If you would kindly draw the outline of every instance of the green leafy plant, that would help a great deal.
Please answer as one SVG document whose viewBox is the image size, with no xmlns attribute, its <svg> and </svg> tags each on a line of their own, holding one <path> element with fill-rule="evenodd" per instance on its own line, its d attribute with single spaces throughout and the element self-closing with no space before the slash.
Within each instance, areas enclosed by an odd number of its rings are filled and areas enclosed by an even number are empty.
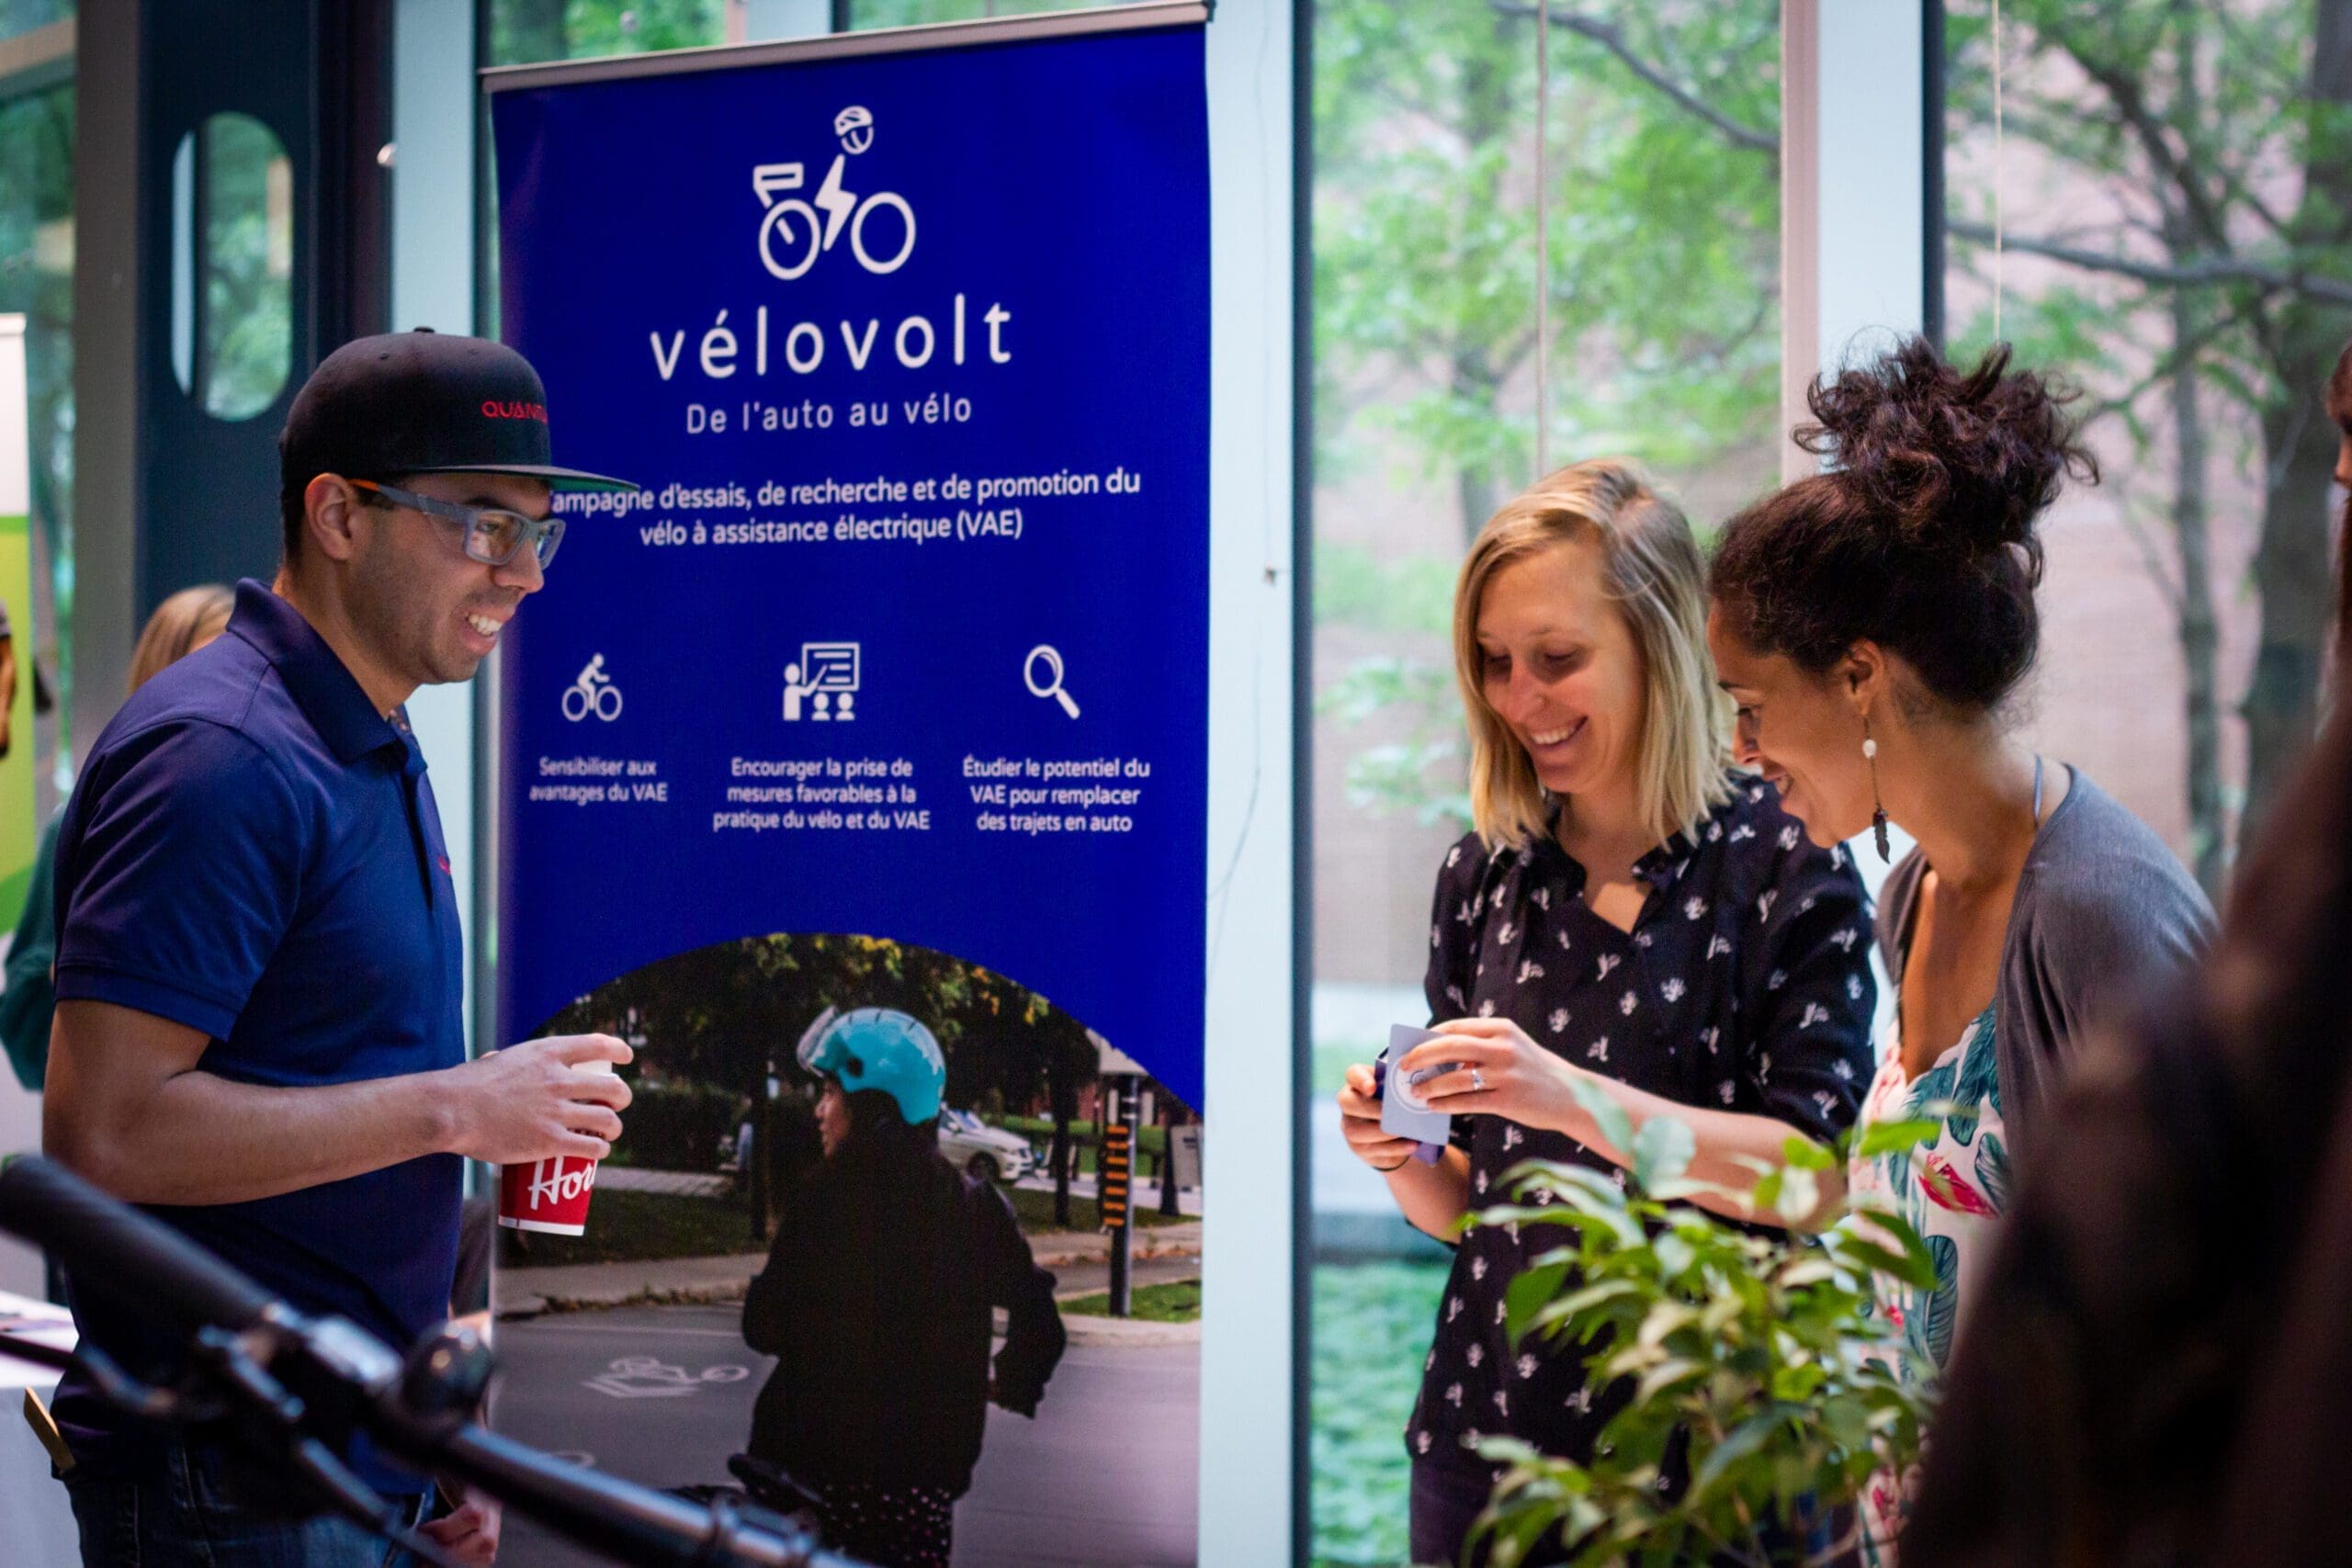
<svg viewBox="0 0 2352 1568">
<path fill-rule="evenodd" d="M 1586 1461 L 1550 1457 L 1516 1439 L 1487 1439 L 1479 1452 L 1507 1468 L 1478 1526 L 1501 1568 L 1521 1561 L 1542 1541 L 1576 1565 L 1732 1561 L 1759 1567 L 1807 1562 L 1806 1543 L 1851 1520 L 1854 1503 L 1875 1471 L 1915 1461 L 1932 1391 L 1904 1373 L 1902 1336 L 1874 1307 L 1873 1276 L 1883 1274 L 1922 1289 L 1935 1282 L 1927 1246 L 1912 1227 L 1890 1212 L 1846 1208 L 1824 1216 L 1821 1173 L 1837 1169 L 1842 1152 L 1792 1136 L 1778 1167 L 1754 1162 L 1759 1179 L 1745 1195 L 1687 1178 L 1694 1137 L 1679 1119 L 1654 1116 L 1634 1132 L 1622 1110 L 1593 1090 L 1584 1098 L 1605 1136 L 1634 1156 L 1627 1181 L 1581 1167 L 1531 1161 L 1505 1179 L 1517 1201 L 1473 1215 L 1473 1225 L 1557 1226 L 1562 1245 L 1539 1254 L 1506 1293 L 1507 1327 L 1513 1337 L 1582 1347 L 1592 1386 L 1617 1384 L 1627 1397 Z M 1914 1146 L 1934 1132 L 1932 1120 L 1876 1124 L 1859 1138 L 1865 1157 Z M 1826 1227 L 1758 1234 L 1691 1206 L 1702 1196 L 1733 1200 L 1760 1217 Z M 1688 1481 L 1664 1483 L 1679 1461 Z"/>
</svg>

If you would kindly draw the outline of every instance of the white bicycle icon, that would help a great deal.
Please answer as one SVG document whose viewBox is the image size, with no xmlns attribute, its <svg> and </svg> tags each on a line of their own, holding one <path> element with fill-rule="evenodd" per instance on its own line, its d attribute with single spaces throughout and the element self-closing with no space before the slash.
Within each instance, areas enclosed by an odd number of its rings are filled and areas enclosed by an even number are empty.
<svg viewBox="0 0 2352 1568">
<path fill-rule="evenodd" d="M 609 675 L 604 672 L 602 653 L 594 655 L 573 683 L 562 693 L 561 708 L 564 718 L 573 722 L 583 721 L 592 710 L 599 719 L 608 722 L 616 720 L 622 711 L 623 697 Z"/>
<path fill-rule="evenodd" d="M 707 1367 L 698 1374 L 648 1356 L 632 1356 L 613 1359 L 605 1372 L 584 1381 L 584 1386 L 616 1399 L 690 1397 L 706 1385 L 739 1382 L 750 1377 L 750 1368 L 740 1365 L 717 1365 Z"/>
<path fill-rule="evenodd" d="M 907 261 L 916 243 L 916 221 L 910 204 L 895 191 L 876 191 L 861 198 L 842 189 L 847 153 L 836 153 L 824 181 L 812 201 L 791 196 L 778 200 L 779 194 L 803 187 L 806 165 L 797 162 L 755 165 L 752 182 L 766 211 L 758 234 L 762 263 L 775 277 L 789 281 L 807 274 L 822 252 L 831 248 L 846 227 L 854 255 L 865 269 L 876 275 L 893 273 Z M 895 253 L 879 259 L 867 248 L 864 227 L 876 209 L 894 208 L 903 224 L 903 235 Z"/>
<path fill-rule="evenodd" d="M 688 1388 L 697 1383 L 729 1383 L 745 1380 L 751 1373 L 747 1366 L 725 1364 L 707 1366 L 697 1375 L 679 1366 L 661 1362 L 657 1357 L 632 1356 L 614 1359 L 608 1364 L 611 1371 L 648 1382 Z"/>
</svg>

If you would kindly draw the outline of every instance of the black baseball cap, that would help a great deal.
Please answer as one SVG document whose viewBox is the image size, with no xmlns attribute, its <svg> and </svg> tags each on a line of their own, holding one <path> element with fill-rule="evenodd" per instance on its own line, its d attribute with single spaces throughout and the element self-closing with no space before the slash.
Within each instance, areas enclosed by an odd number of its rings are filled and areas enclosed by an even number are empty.
<svg viewBox="0 0 2352 1568">
<path fill-rule="evenodd" d="M 335 349 L 314 371 L 295 399 L 280 440 L 282 485 L 293 494 L 321 473 L 368 478 L 434 472 L 512 473 L 543 479 L 558 491 L 635 491 L 630 481 L 554 466 L 543 382 L 523 355 L 497 342 L 420 329 L 358 339 Z"/>
</svg>

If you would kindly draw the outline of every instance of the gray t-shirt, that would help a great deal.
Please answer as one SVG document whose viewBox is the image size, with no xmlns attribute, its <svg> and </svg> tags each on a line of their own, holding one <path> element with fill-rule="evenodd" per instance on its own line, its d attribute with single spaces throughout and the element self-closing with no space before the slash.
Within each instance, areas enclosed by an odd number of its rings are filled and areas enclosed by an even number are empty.
<svg viewBox="0 0 2352 1568">
<path fill-rule="evenodd" d="M 2038 830 L 2018 886 L 2005 937 L 1994 1006 L 1996 1057 L 2003 1119 L 2022 1134 L 2105 1010 L 2164 985 L 2200 959 L 2211 939 L 2215 919 L 2206 897 L 2160 838 L 2076 769 L 2071 789 Z M 1907 940 L 1927 862 L 1916 848 L 1889 873 L 1881 893 L 1876 934 L 1889 975 L 1899 993 Z"/>
</svg>

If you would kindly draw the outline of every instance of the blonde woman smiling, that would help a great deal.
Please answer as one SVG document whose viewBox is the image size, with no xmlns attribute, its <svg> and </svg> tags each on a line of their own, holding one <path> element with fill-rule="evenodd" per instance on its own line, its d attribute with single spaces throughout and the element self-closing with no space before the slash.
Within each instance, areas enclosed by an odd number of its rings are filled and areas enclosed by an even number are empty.
<svg viewBox="0 0 2352 1568">
<path fill-rule="evenodd" d="M 1755 1179 L 1743 1158 L 1776 1160 L 1792 1133 L 1828 1140 L 1851 1123 L 1869 1071 L 1868 1030 L 1873 1003 L 1863 889 L 1841 852 L 1814 847 L 1766 784 L 1728 772 L 1729 717 L 1705 640 L 1704 568 L 1685 517 L 1626 464 L 1602 459 L 1561 469 L 1505 506 L 1482 530 L 1461 570 L 1453 610 L 1456 669 L 1472 742 L 1473 831 L 1449 851 L 1437 879 L 1425 995 L 1442 1039 L 1418 1046 L 1402 1066 L 1463 1065 L 1423 1087 L 1432 1104 L 1458 1116 L 1454 1144 L 1431 1164 L 1381 1131 L 1371 1068 L 1352 1066 L 1339 1100 L 1351 1151 L 1383 1174 L 1404 1216 L 1442 1240 L 1471 1209 L 1500 1200 L 1499 1177 L 1531 1156 L 1612 1170 L 1630 1159 L 1603 1137 L 1577 1097 L 1578 1082 L 1599 1086 L 1638 1123 L 1654 1113 L 1679 1117 L 1697 1135 L 1692 1176 L 1740 1190 Z M 1456 1562 L 1495 1473 L 1471 1449 L 1481 1437 L 1510 1435 L 1562 1456 L 1586 1458 L 1615 1404 L 1609 1390 L 1585 1386 L 1579 1354 L 1511 1343 L 1503 1327 L 1505 1291 L 1542 1242 L 1484 1227 L 1461 1238 L 1408 1438 L 1413 1459 L 1411 1560 Z"/>
</svg>

